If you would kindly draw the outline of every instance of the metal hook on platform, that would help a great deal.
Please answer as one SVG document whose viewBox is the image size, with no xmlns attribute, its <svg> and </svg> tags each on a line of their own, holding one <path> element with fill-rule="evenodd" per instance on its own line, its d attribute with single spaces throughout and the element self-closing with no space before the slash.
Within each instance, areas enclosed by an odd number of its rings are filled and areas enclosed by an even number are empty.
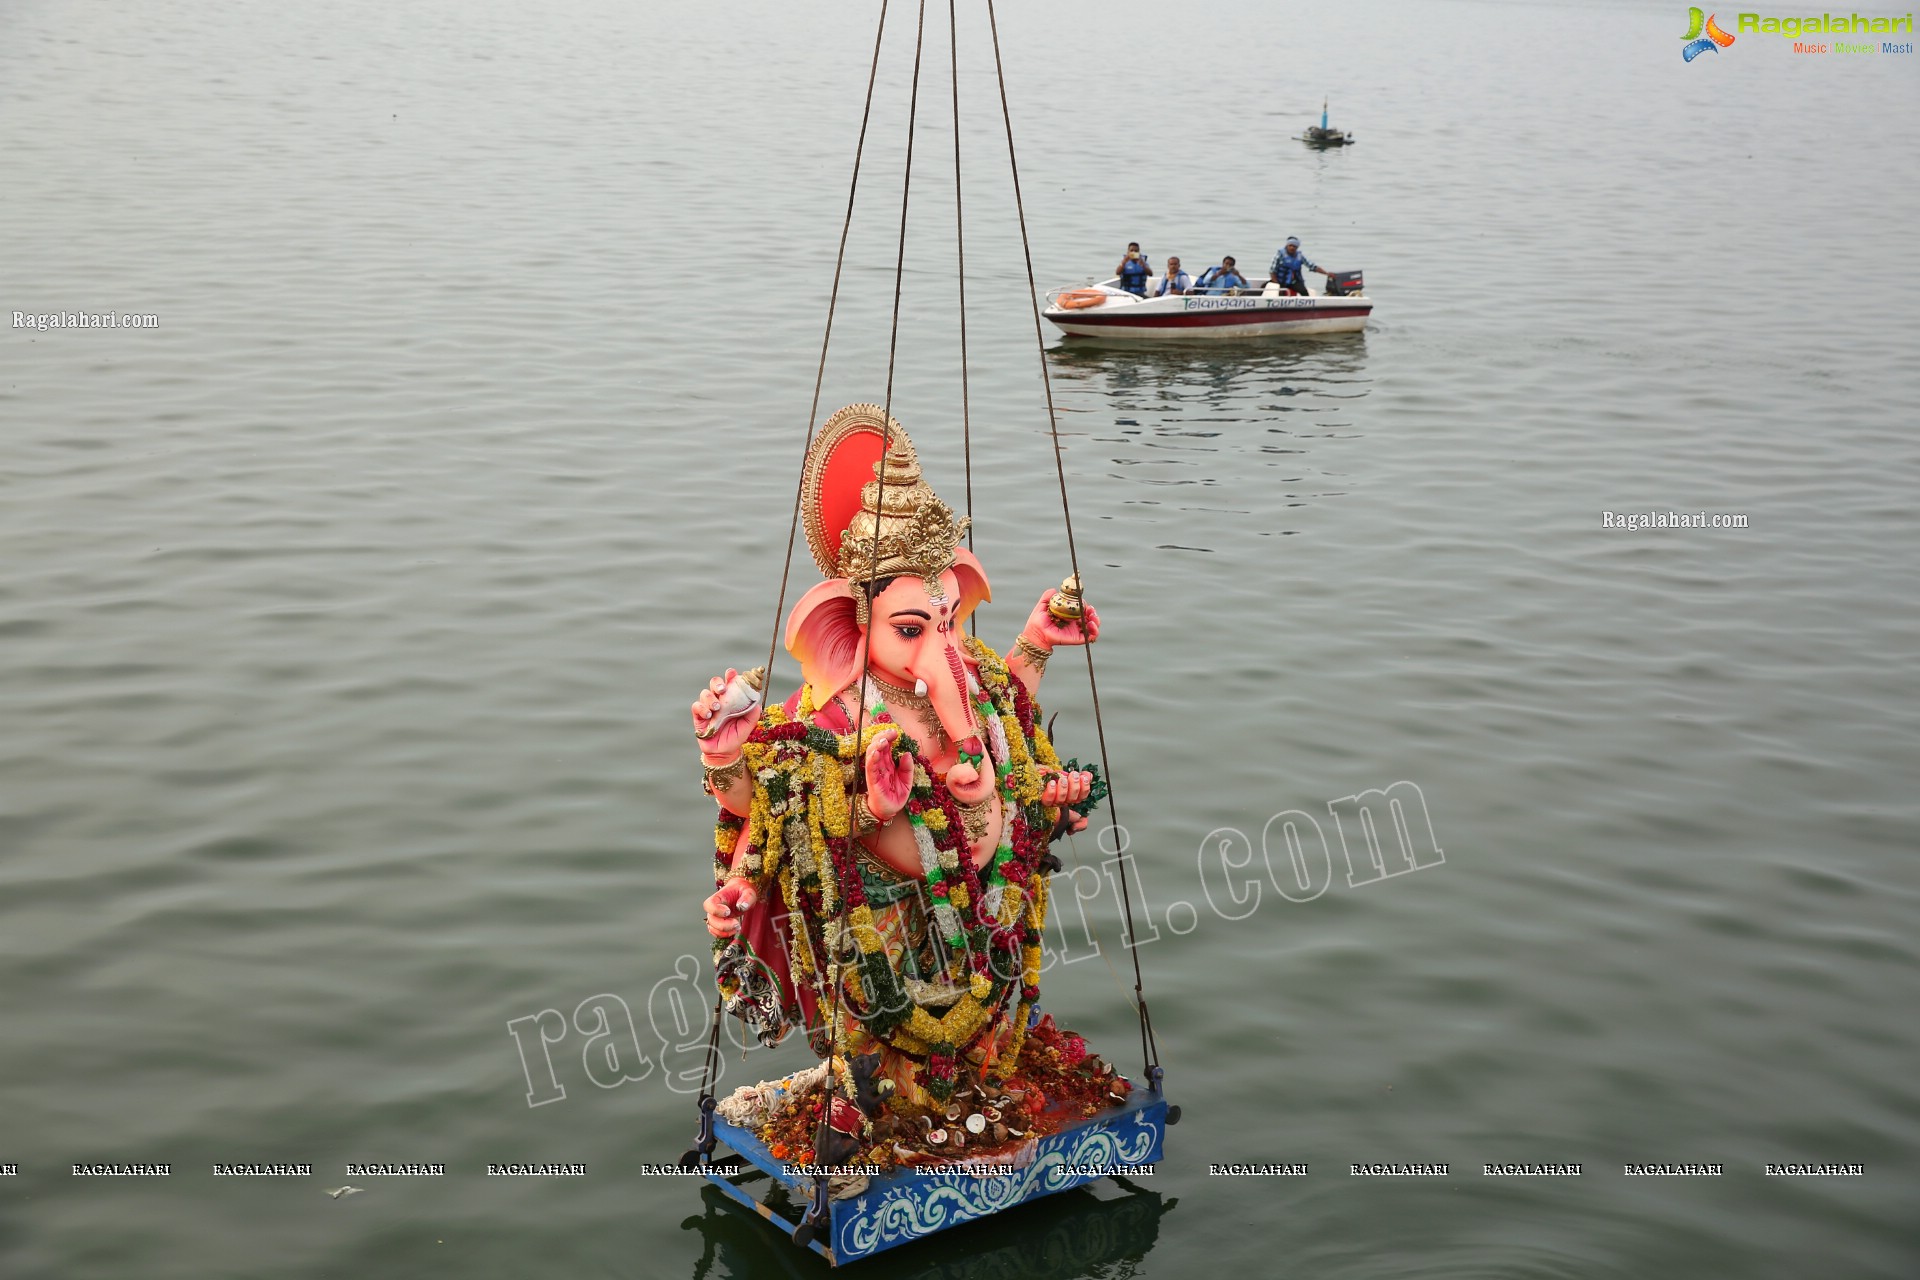
<svg viewBox="0 0 1920 1280">
<path fill-rule="evenodd" d="M 1149 1090 L 1157 1096 L 1164 1097 L 1164 1069 L 1156 1063 L 1147 1068 Z M 1166 1123 L 1169 1127 L 1178 1123 L 1182 1113 L 1179 1105 L 1169 1103 L 1166 1112 Z"/>
<path fill-rule="evenodd" d="M 792 1235 L 794 1243 L 804 1248 L 810 1243 L 822 1224 L 830 1221 L 830 1193 L 829 1178 L 821 1176 L 816 1179 L 812 1200 Z"/>
<path fill-rule="evenodd" d="M 699 1168 L 712 1153 L 716 1145 L 715 1124 L 714 1118 L 717 1102 L 714 1096 L 710 1094 L 701 1098 L 699 1103 L 700 1123 L 694 1146 L 684 1153 L 680 1160 L 680 1168 L 685 1169 Z"/>
</svg>

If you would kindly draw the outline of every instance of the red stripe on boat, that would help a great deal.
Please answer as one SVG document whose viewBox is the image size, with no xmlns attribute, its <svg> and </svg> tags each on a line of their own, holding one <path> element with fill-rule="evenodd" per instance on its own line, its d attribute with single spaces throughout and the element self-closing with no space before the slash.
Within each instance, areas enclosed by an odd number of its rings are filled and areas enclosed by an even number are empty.
<svg viewBox="0 0 1920 1280">
<path fill-rule="evenodd" d="M 1371 306 L 1366 307 L 1245 309 L 1174 313 L 1146 316 L 1111 313 L 1102 315 L 1090 310 L 1048 316 L 1049 320 L 1058 322 L 1064 319 L 1076 325 L 1097 325 L 1105 327 L 1150 327 L 1154 328 L 1217 327 L 1226 325 L 1299 321 L 1370 316 Z"/>
</svg>

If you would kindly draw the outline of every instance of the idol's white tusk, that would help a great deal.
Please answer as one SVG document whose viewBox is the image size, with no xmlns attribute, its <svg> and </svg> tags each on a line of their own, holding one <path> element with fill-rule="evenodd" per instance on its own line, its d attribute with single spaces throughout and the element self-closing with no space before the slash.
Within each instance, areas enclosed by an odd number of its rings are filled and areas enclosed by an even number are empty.
<svg viewBox="0 0 1920 1280">
<path fill-rule="evenodd" d="M 928 686 L 923 679 L 916 679 L 914 693 L 918 696 L 926 696 L 928 692 Z"/>
</svg>

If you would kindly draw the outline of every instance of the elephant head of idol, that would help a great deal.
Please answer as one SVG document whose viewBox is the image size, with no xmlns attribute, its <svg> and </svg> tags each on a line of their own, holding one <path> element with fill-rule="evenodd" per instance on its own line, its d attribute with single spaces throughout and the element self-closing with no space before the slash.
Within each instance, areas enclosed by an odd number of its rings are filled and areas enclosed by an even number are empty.
<svg viewBox="0 0 1920 1280">
<path fill-rule="evenodd" d="M 962 753 L 944 777 L 956 797 L 971 802 L 992 787 L 992 777 L 964 758 L 983 756 L 973 695 L 975 659 L 965 642 L 964 622 L 978 604 L 990 598 L 988 580 L 978 559 L 960 543 L 968 522 L 957 518 L 923 480 L 914 447 L 900 426 L 876 406 L 865 403 L 842 409 L 824 424 L 810 448 L 802 480 L 802 513 L 810 549 L 826 578 L 798 601 L 787 618 L 785 644 L 801 668 L 815 706 L 822 706 L 870 673 L 876 680 L 926 695 L 943 731 Z"/>
</svg>

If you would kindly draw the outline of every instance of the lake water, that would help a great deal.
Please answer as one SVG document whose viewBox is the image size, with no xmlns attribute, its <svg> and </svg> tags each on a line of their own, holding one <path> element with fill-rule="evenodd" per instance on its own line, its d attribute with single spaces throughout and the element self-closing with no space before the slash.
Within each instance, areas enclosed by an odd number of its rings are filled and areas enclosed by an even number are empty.
<svg viewBox="0 0 1920 1280">
<path fill-rule="evenodd" d="M 1379 310 L 1365 335 L 1218 349 L 1049 347 L 1082 571 L 1107 624 L 1097 655 L 1117 803 L 1148 904 L 1140 955 L 1180 1126 L 1138 1194 L 1079 1193 L 871 1264 L 872 1276 L 1909 1277 L 1919 1273 L 1917 590 L 1915 62 L 1901 55 L 1811 57 L 1760 34 L 1683 63 L 1684 5 L 1612 3 L 1074 4 L 1001 8 L 1034 263 L 1044 286 L 1104 274 L 1128 238 L 1197 269 L 1230 252 L 1257 271 L 1289 232 L 1323 265 L 1364 269 Z M 0 311 L 153 314 L 150 330 L 6 330 L 0 348 L 0 1165 L 0 1271 L 10 1277 L 764 1276 L 820 1270 L 688 1180 L 644 1173 L 687 1146 L 703 1016 L 709 821 L 685 714 L 703 678 L 766 653 L 878 6 L 445 3 L 303 6 L 19 0 L 0 13 Z M 981 634 L 1001 646 L 1067 562 L 982 8 L 959 15 L 975 516 L 996 593 Z M 963 501 L 945 6 L 930 10 L 894 406 L 947 500 Z M 895 0 L 820 412 L 883 396 L 914 8 Z M 1045 1003 L 1137 1074 L 1129 966 L 1110 896 L 1064 920 Z M 1401 782 L 1419 865 L 1368 867 L 1352 797 Z M 1083 674 L 1058 661 L 1044 693 L 1067 752 L 1094 753 Z M 618 996 L 640 1027 L 621 1085 L 590 1036 L 592 996 Z M 1604 529 L 1604 512 L 1744 515 L 1746 528 Z M 1357 147 L 1319 154 L 1291 141 L 1328 94 Z M 724 1089 L 801 1063 L 789 1049 L 727 1058 Z M 583 1162 L 584 1178 L 487 1178 L 487 1161 Z M 164 1161 L 170 1179 L 75 1178 L 72 1163 Z M 445 1163 L 445 1177 L 347 1178 L 346 1162 Z M 311 1162 L 307 1178 L 214 1178 L 220 1162 Z M 1352 1163 L 1445 1162 L 1446 1179 L 1353 1177 Z M 1766 1162 L 1861 1163 L 1861 1177 L 1767 1177 Z M 1306 1178 L 1211 1177 L 1233 1161 L 1307 1162 Z M 1580 1162 L 1580 1178 L 1486 1177 L 1501 1162 Z M 1720 1177 L 1626 1177 L 1624 1164 L 1699 1162 Z M 1276 815 L 1288 812 L 1314 889 L 1298 890 Z"/>
</svg>

